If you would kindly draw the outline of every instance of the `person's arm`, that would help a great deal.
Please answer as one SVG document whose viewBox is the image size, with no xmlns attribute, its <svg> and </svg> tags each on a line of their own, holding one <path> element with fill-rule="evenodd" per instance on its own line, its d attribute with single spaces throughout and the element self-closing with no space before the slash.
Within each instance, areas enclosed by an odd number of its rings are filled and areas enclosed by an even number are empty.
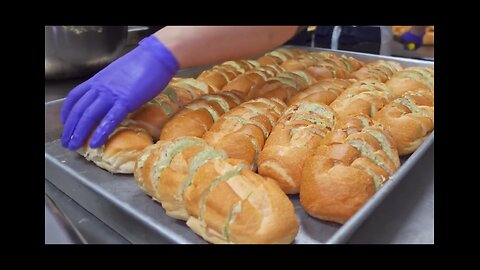
<svg viewBox="0 0 480 270">
<path fill-rule="evenodd" d="M 265 52 L 281 45 L 294 35 L 299 26 L 286 26 L 240 27 L 236 26 L 216 27 L 165 27 L 153 35 L 141 41 L 139 46 L 115 61 L 88 80 L 75 88 L 68 94 L 61 111 L 61 121 L 64 125 L 62 136 L 62 145 L 72 150 L 79 148 L 97 125 L 89 144 L 91 148 L 96 148 L 104 144 L 108 137 L 123 119 L 131 112 L 158 95 L 180 68 L 210 64 L 226 60 L 244 58 Z"/>
<path fill-rule="evenodd" d="M 180 26 L 172 26 L 163 28 L 154 34 L 175 56 L 180 64 L 180 68 L 199 66 L 215 63 L 232 59 L 240 59 L 249 57 L 260 54 L 277 47 L 288 41 L 296 32 L 299 26 L 196 26 L 192 27 Z"/>
</svg>

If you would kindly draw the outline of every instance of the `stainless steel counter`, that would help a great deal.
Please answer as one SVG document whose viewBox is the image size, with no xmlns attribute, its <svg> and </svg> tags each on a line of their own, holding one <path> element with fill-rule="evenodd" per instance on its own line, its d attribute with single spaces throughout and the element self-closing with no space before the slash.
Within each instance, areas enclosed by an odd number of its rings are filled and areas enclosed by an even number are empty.
<svg viewBox="0 0 480 270">
<path fill-rule="evenodd" d="M 97 244 L 125 244 L 129 243 L 128 241 L 97 218 L 79 205 L 73 200 L 52 184 L 45 178 L 45 192 L 49 198 L 53 201 L 58 209 L 59 214 L 68 218 L 70 224 L 58 224 L 47 210 L 45 212 L 45 244 L 56 243 L 62 244 L 69 243 L 81 243 L 83 242 Z M 65 236 L 64 231 L 73 225 L 77 233 L 81 236 L 83 241 L 72 237 Z"/>
</svg>

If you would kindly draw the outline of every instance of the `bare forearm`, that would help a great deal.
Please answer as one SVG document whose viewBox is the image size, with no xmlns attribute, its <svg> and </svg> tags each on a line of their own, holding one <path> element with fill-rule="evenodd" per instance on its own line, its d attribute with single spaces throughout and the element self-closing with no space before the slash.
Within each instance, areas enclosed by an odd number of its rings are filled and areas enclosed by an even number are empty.
<svg viewBox="0 0 480 270">
<path fill-rule="evenodd" d="M 179 62 L 181 68 L 200 66 L 232 59 L 236 59 L 245 58 L 264 53 L 281 45 L 293 36 L 297 30 L 299 26 L 168 26 L 155 33 L 155 36 L 164 43 L 166 47 L 170 49 Z"/>
</svg>

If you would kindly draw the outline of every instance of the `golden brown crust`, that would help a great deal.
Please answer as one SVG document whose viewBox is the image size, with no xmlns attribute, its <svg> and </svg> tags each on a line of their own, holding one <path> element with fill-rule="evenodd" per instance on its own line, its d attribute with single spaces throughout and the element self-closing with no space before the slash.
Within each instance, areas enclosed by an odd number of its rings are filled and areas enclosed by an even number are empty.
<svg viewBox="0 0 480 270">
<path fill-rule="evenodd" d="M 316 62 L 312 60 L 307 58 L 300 58 L 298 59 L 289 59 L 281 64 L 281 65 L 285 70 L 289 72 L 299 70 L 303 70 L 312 65 Z"/>
<path fill-rule="evenodd" d="M 299 225 L 291 202 L 272 180 L 266 179 L 246 169 L 247 165 L 242 160 L 225 159 L 226 155 L 216 151 L 202 140 L 194 137 L 183 137 L 169 141 L 160 141 L 146 149 L 136 162 L 134 176 L 141 189 L 158 201 L 166 211 L 167 215 L 177 219 L 188 220 L 187 225 L 206 240 L 215 243 L 289 243 L 293 241 L 298 231 Z"/>
<path fill-rule="evenodd" d="M 298 193 L 301 180 L 301 174 L 304 161 L 310 155 L 312 150 L 320 144 L 323 138 L 332 128 L 337 117 L 334 111 L 324 104 L 305 101 L 301 101 L 289 106 L 284 112 L 268 139 L 258 159 L 258 171 L 263 176 L 272 178 L 277 182 L 285 193 L 290 194 L 294 194 Z"/>
<path fill-rule="evenodd" d="M 148 131 L 151 137 L 155 140 L 157 140 L 164 125 L 170 120 L 172 116 L 182 108 L 187 105 L 193 100 L 213 90 L 207 85 L 190 78 L 176 78 L 156 97 L 133 112 L 128 116 L 128 120 L 134 122 L 139 126 Z"/>
<path fill-rule="evenodd" d="M 433 92 L 425 89 L 419 89 L 416 91 L 410 91 L 405 93 L 399 98 L 395 100 L 383 108 L 374 118 L 377 121 L 390 133 L 394 140 L 398 149 L 399 155 L 407 155 L 414 152 L 428 136 L 434 128 L 434 101 Z"/>
<path fill-rule="evenodd" d="M 393 75 L 402 70 L 401 66 L 398 62 L 390 61 L 379 60 L 374 62 L 373 62 L 366 65 L 353 73 L 352 74 L 353 78 L 360 80 L 374 80 L 382 82 L 386 82 L 387 80 L 391 79 Z"/>
<path fill-rule="evenodd" d="M 364 65 L 362 62 L 352 57 L 347 57 L 343 55 L 339 56 L 333 53 L 317 52 L 311 52 L 294 59 L 289 59 L 281 65 L 288 71 L 305 70 L 310 75 L 316 79 L 319 80 L 331 78 L 342 78 L 346 79 L 351 77 L 350 73 L 355 71 Z"/>
<path fill-rule="evenodd" d="M 234 79 L 225 85 L 222 89 L 222 91 L 230 91 L 235 90 L 243 93 L 248 96 L 249 96 L 252 91 L 256 91 L 264 85 L 267 80 L 271 77 L 280 74 L 279 69 L 274 66 L 258 66 L 248 71 L 243 74 L 238 76 Z"/>
<path fill-rule="evenodd" d="M 325 140 L 324 144 L 318 147 L 314 152 L 305 162 L 302 172 L 302 182 L 300 186 L 300 201 L 306 212 L 319 219 L 341 223 L 345 222 L 362 207 L 375 192 L 382 185 L 396 172 L 400 165 L 398 154 L 391 136 L 379 126 L 370 121 L 366 122 L 362 115 L 343 120 L 335 126 L 341 131 L 332 133 L 338 134 Z"/>
<path fill-rule="evenodd" d="M 374 194 L 375 188 L 370 176 L 362 170 L 340 164 L 335 166 L 334 160 L 319 156 L 314 160 L 309 158 L 304 167 L 304 180 L 302 183 L 300 193 L 300 202 L 307 213 L 321 220 L 331 221 L 343 224 Z"/>
<path fill-rule="evenodd" d="M 347 87 L 351 85 L 351 81 L 340 79 L 326 79 L 318 82 L 310 86 L 306 89 L 294 95 L 288 102 L 289 105 L 301 101 L 308 101 L 322 103 L 328 105 L 332 103 Z"/>
<path fill-rule="evenodd" d="M 112 173 L 132 174 L 136 159 L 141 154 L 144 149 L 153 143 L 151 138 L 147 131 L 135 125 L 133 123 L 118 127 L 110 136 L 106 143 L 100 147 L 93 149 L 88 146 L 91 136 L 87 139 L 83 147 L 77 151 L 88 160 L 94 162 L 99 167 L 107 170 Z"/>
<path fill-rule="evenodd" d="M 394 96 L 393 91 L 383 83 L 373 80 L 364 80 L 353 84 L 343 92 L 340 95 L 337 99 L 330 104 L 331 108 L 335 110 L 339 115 L 341 117 L 345 117 L 359 115 L 364 115 L 372 117 L 384 106 L 392 100 Z"/>
<path fill-rule="evenodd" d="M 168 215 L 174 218 L 185 220 L 189 219 L 183 203 L 183 194 L 197 168 L 210 159 L 216 159 L 224 157 L 224 154 L 216 152 L 201 139 L 193 137 L 181 137 L 174 140 L 165 141 L 161 140 L 154 145 L 146 149 L 138 159 L 135 165 L 134 176 L 142 189 L 154 199 L 160 202 Z"/>
<path fill-rule="evenodd" d="M 282 111 L 285 109 L 286 105 L 280 101 L 270 100 L 271 99 L 260 98 L 243 103 L 234 109 L 223 115 L 210 129 L 203 137 L 207 142 L 218 150 L 222 150 L 226 152 L 229 157 L 243 160 L 250 164 L 254 167 L 257 156 L 263 147 L 265 141 L 274 126 Z"/>
<path fill-rule="evenodd" d="M 184 109 L 180 111 L 169 121 L 165 125 L 161 133 L 160 140 L 168 140 L 183 136 L 187 136 L 202 137 L 205 132 L 208 131 L 215 121 L 227 111 L 237 106 L 242 100 L 241 93 L 240 95 L 232 91 L 230 94 L 222 93 L 214 95 L 207 95 L 202 97 L 187 105 Z"/>
<path fill-rule="evenodd" d="M 269 81 L 262 87 L 258 90 L 254 92 L 252 91 L 251 99 L 252 98 L 277 98 L 285 102 L 286 101 L 297 92 L 297 89 L 293 87 L 280 83 L 282 82 L 274 81 Z"/>
<path fill-rule="evenodd" d="M 284 192 L 288 194 L 295 194 L 299 192 L 299 187 L 302 179 L 301 174 L 304 161 L 309 156 L 311 151 L 321 143 L 324 136 L 331 130 L 334 125 L 336 117 L 335 112 L 326 105 L 322 103 L 317 103 L 305 101 L 301 101 L 288 107 L 284 112 L 271 134 L 268 138 L 258 160 L 258 172 L 263 176 L 271 178 L 276 181 Z"/>
<path fill-rule="evenodd" d="M 209 161 L 197 171 L 190 187 L 185 194 L 185 205 L 191 216 L 186 224 L 206 240 L 215 243 L 245 243 L 249 244 L 258 243 L 292 243 L 298 231 L 299 225 L 292 205 L 288 198 L 272 180 L 264 178 L 248 170 L 237 160 L 227 159 L 229 160 L 215 160 Z"/>
<path fill-rule="evenodd" d="M 200 80 L 206 83 L 210 86 L 215 89 L 220 89 L 230 81 L 230 79 L 226 73 L 224 72 L 226 71 L 218 70 L 213 70 L 215 71 L 210 71 L 210 73 L 201 78 L 197 78 Z"/>
<path fill-rule="evenodd" d="M 409 67 L 395 74 L 386 84 L 394 93 L 396 97 L 400 97 L 404 93 L 410 91 L 414 91 L 418 89 L 427 89 L 434 92 L 434 69 L 430 67 Z"/>
<path fill-rule="evenodd" d="M 165 100 L 165 96 L 162 96 L 162 98 L 157 98 L 142 106 L 130 115 L 128 118 L 144 128 L 146 130 L 147 130 L 152 138 L 158 138 L 161 130 L 165 124 L 180 108 L 177 104 L 175 104 L 170 101 Z"/>
<path fill-rule="evenodd" d="M 326 145 L 343 143 L 347 137 L 351 134 L 359 132 L 366 127 L 373 126 L 374 124 L 370 117 L 362 115 L 356 115 L 356 116 L 341 118 L 336 121 L 333 129 L 331 132 L 327 133 L 322 142 L 322 144 Z"/>
<path fill-rule="evenodd" d="M 350 72 L 354 72 L 365 66 L 365 63 L 362 61 L 353 57 L 349 56 L 341 55 L 339 59 L 343 61 L 343 60 L 347 61 L 350 66 L 350 68 L 347 68 L 347 71 Z"/>
<path fill-rule="evenodd" d="M 273 65 L 271 64 L 277 65 L 281 65 L 281 64 L 289 59 L 297 57 L 299 53 L 285 48 L 282 48 L 269 52 L 257 59 L 257 62 L 262 66 Z"/>
<path fill-rule="evenodd" d="M 328 79 L 332 78 L 336 78 L 347 79 L 351 77 L 350 73 L 339 67 L 328 63 L 322 63 L 306 68 L 306 71 L 318 80 Z"/>
<path fill-rule="evenodd" d="M 266 66 L 272 64 L 277 64 L 277 65 L 282 63 L 282 60 L 280 58 L 270 55 L 265 55 L 261 57 L 256 60 L 261 64 L 259 65 Z"/>
<path fill-rule="evenodd" d="M 219 65 L 215 66 L 208 70 L 202 72 L 196 79 L 209 85 L 213 90 L 217 91 L 221 89 L 228 83 L 234 79 L 238 76 L 250 70 L 256 66 L 248 62 L 243 60 L 237 61 L 226 61 Z"/>
<path fill-rule="evenodd" d="M 303 71 L 294 71 L 292 72 L 283 72 L 274 77 L 269 78 L 262 87 L 258 88 L 252 89 L 249 96 L 252 98 L 276 98 L 284 102 L 288 102 L 289 99 L 296 93 L 305 89 L 316 82 L 316 79 L 308 73 Z"/>
</svg>

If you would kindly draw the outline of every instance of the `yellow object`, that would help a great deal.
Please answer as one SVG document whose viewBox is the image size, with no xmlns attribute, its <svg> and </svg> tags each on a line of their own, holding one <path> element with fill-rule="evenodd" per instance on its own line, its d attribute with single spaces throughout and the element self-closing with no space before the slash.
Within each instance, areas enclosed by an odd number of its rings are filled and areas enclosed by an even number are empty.
<svg viewBox="0 0 480 270">
<path fill-rule="evenodd" d="M 315 31 L 316 30 L 316 26 L 308 26 L 307 29 L 307 31 Z"/>
<path fill-rule="evenodd" d="M 408 50 L 413 51 L 415 48 L 415 44 L 413 43 L 409 43 L 407 46 Z"/>
</svg>

